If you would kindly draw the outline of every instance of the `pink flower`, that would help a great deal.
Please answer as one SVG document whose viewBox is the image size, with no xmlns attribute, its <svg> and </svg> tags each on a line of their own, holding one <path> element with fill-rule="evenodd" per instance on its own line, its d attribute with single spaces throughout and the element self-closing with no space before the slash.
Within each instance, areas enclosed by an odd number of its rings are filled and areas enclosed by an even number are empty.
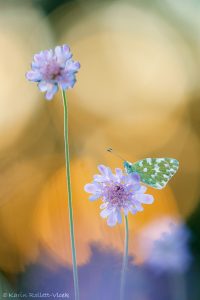
<svg viewBox="0 0 200 300">
<path fill-rule="evenodd" d="M 80 63 L 72 60 L 72 55 L 70 49 L 66 44 L 62 46 L 57 46 L 53 51 L 52 49 L 48 50 L 42 51 L 34 55 L 33 61 L 31 65 L 32 69 L 26 73 L 26 77 L 29 81 L 38 82 L 38 87 L 42 92 L 46 92 L 45 96 L 47 100 L 51 100 L 56 92 L 57 92 L 59 87 L 63 90 L 66 90 L 73 87 L 76 81 L 76 76 L 75 76 L 78 71 L 80 67 Z"/>
<path fill-rule="evenodd" d="M 102 199 L 103 203 L 100 207 L 102 210 L 100 214 L 102 218 L 107 218 L 107 224 L 110 226 L 114 226 L 118 223 L 122 223 L 122 217 L 121 213 L 128 215 L 129 212 L 133 214 L 143 210 L 142 204 L 151 204 L 154 200 L 152 195 L 145 194 L 147 187 L 140 185 L 140 179 L 139 175 L 135 173 L 129 174 L 123 173 L 122 170 L 117 168 L 115 174 L 113 174 L 110 168 L 103 165 L 99 165 L 98 168 L 100 174 L 94 176 L 93 182 L 85 185 L 85 191 L 92 194 L 89 199 L 90 201 L 94 201 L 100 198 Z"/>
</svg>

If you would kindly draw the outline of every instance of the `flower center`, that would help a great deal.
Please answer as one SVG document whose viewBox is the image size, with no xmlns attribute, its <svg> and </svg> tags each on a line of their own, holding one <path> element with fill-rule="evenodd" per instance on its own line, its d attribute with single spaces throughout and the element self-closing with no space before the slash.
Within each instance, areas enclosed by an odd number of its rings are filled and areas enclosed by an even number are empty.
<svg viewBox="0 0 200 300">
<path fill-rule="evenodd" d="M 58 63 L 54 60 L 50 61 L 52 62 L 49 62 L 44 66 L 43 71 L 44 78 L 47 80 L 54 80 L 58 77 L 57 76 L 61 75 L 61 69 Z"/>
<path fill-rule="evenodd" d="M 126 191 L 124 186 L 120 183 L 116 183 L 106 187 L 106 200 L 113 206 L 120 207 L 118 208 L 125 207 L 127 204 L 128 199 L 129 201 L 129 193 Z"/>
</svg>

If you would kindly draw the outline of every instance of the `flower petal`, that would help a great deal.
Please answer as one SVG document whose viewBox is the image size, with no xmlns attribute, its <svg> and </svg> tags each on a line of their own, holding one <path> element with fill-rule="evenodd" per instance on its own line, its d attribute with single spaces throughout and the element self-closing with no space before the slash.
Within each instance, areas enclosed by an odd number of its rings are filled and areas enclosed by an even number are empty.
<svg viewBox="0 0 200 300">
<path fill-rule="evenodd" d="M 108 205 L 107 201 L 106 203 L 102 203 L 100 206 L 100 209 L 103 209 L 107 207 Z"/>
<path fill-rule="evenodd" d="M 58 80 L 58 82 L 62 89 L 65 90 L 70 88 L 74 88 L 73 87 L 76 82 L 76 79 L 74 74 L 68 75 L 70 74 L 63 74 L 65 75 L 61 75 Z"/>
<path fill-rule="evenodd" d="M 98 185 L 93 183 L 88 183 L 90 184 L 86 184 L 84 187 L 84 190 L 89 193 L 97 193 L 95 192 L 99 191 L 99 186 Z"/>
<path fill-rule="evenodd" d="M 140 190 L 141 186 L 140 183 L 135 183 L 133 184 L 129 184 L 127 187 L 127 191 L 129 192 L 133 191 L 132 192 L 136 193 Z"/>
<path fill-rule="evenodd" d="M 108 217 L 107 222 L 107 224 L 111 227 L 115 226 L 117 222 L 117 217 L 116 212 L 112 212 Z"/>
<path fill-rule="evenodd" d="M 136 214 L 137 213 L 137 209 L 135 207 L 131 207 L 130 211 L 132 214 Z"/>
<path fill-rule="evenodd" d="M 77 72 L 80 68 L 80 63 L 78 61 L 74 61 L 71 59 L 72 60 L 68 60 L 65 66 L 65 69 L 69 72 L 73 72 L 71 73 Z"/>
<path fill-rule="evenodd" d="M 136 200 L 142 203 L 147 204 L 152 204 L 154 200 L 153 196 L 149 194 L 136 194 L 134 197 Z"/>
<path fill-rule="evenodd" d="M 68 45 L 64 44 L 63 46 L 62 44 L 62 49 L 64 53 L 65 51 L 65 54 L 68 53 L 72 54 L 70 52 L 70 47 Z"/>
<path fill-rule="evenodd" d="M 48 87 L 46 95 L 45 93 L 45 97 L 47 100 L 51 100 L 56 92 L 57 92 L 58 88 L 59 87 L 55 84 L 49 84 Z"/>
<path fill-rule="evenodd" d="M 147 187 L 143 185 L 139 187 L 141 188 L 136 192 L 137 194 L 140 193 L 144 194 L 146 192 L 147 188 Z"/>
<path fill-rule="evenodd" d="M 135 173 L 131 173 L 127 175 L 127 183 L 139 183 L 140 181 L 140 175 L 139 177 L 138 173 L 134 172 Z"/>
<path fill-rule="evenodd" d="M 46 60 L 46 56 L 44 52 L 45 51 L 42 51 L 34 55 L 34 59 L 32 63 L 32 67 L 34 68 L 38 68 L 42 66 L 45 62 Z"/>
<path fill-rule="evenodd" d="M 109 167 L 107 169 L 107 178 L 111 180 L 112 181 L 116 181 L 117 178 L 116 178 Z"/>
<path fill-rule="evenodd" d="M 122 170 L 119 168 L 117 168 L 115 169 L 116 175 L 118 178 L 122 178 L 123 174 Z"/>
<path fill-rule="evenodd" d="M 45 58 L 47 61 L 52 59 L 54 55 L 53 50 L 51 49 L 47 50 L 45 50 L 43 51 Z"/>
<path fill-rule="evenodd" d="M 144 209 L 141 204 L 140 202 L 136 201 L 135 200 L 134 205 L 138 212 L 139 211 L 143 211 Z"/>
<path fill-rule="evenodd" d="M 65 45 L 61 46 L 57 46 L 55 49 L 55 53 L 58 63 L 63 64 L 61 65 L 65 66 L 66 61 L 72 57 L 72 55 L 70 51 L 70 49 L 68 45 Z"/>
<path fill-rule="evenodd" d="M 99 165 L 98 168 L 99 172 L 104 176 L 107 176 L 108 171 L 106 170 L 109 168 L 103 165 Z"/>
<path fill-rule="evenodd" d="M 94 181 L 99 182 L 99 183 L 108 181 L 108 179 L 101 175 L 97 175 L 99 174 L 93 176 L 94 180 Z"/>
<path fill-rule="evenodd" d="M 128 207 L 124 207 L 123 209 L 124 211 L 124 215 L 127 216 L 129 211 L 129 208 Z"/>
<path fill-rule="evenodd" d="M 121 224 L 122 222 L 122 218 L 120 210 L 119 209 L 116 211 L 117 219 L 118 223 Z"/>
<path fill-rule="evenodd" d="M 100 198 L 101 196 L 101 194 L 99 193 L 95 193 L 97 194 L 94 194 L 91 196 L 89 198 L 90 201 L 94 201 Z"/>
<path fill-rule="evenodd" d="M 58 58 L 63 55 L 63 50 L 62 46 L 56 46 L 55 49 L 55 53 L 57 57 Z M 69 51 L 69 46 L 67 50 Z"/>
<path fill-rule="evenodd" d="M 103 218 L 107 218 L 112 212 L 112 210 L 105 208 L 107 209 L 102 210 L 100 214 L 101 217 Z"/>
<path fill-rule="evenodd" d="M 104 182 L 109 180 L 116 181 L 116 178 L 113 174 L 110 168 L 103 165 L 99 165 L 98 168 L 98 169 L 102 176 L 102 178 L 104 178 L 103 182 L 104 180 Z"/>
<path fill-rule="evenodd" d="M 37 70 L 30 70 L 32 71 L 28 71 L 26 74 L 26 78 L 30 81 L 39 82 L 42 78 L 42 77 L 41 73 Z"/>
<path fill-rule="evenodd" d="M 44 92 L 48 90 L 48 83 L 46 81 L 42 81 L 38 83 L 38 87 L 40 90 L 40 91 Z"/>
</svg>

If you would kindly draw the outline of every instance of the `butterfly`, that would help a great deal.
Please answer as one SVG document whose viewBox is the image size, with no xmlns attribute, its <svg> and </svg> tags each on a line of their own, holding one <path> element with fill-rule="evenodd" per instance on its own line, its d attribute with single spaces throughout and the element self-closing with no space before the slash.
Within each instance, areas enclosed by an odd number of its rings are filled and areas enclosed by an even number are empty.
<svg viewBox="0 0 200 300">
<path fill-rule="evenodd" d="M 165 187 L 168 182 L 177 171 L 179 167 L 179 161 L 173 158 L 146 158 L 133 163 L 126 161 L 125 160 L 123 164 L 125 169 L 128 174 L 133 173 L 138 173 L 140 177 L 141 182 L 142 182 L 147 185 L 156 189 L 161 189 Z"/>
</svg>

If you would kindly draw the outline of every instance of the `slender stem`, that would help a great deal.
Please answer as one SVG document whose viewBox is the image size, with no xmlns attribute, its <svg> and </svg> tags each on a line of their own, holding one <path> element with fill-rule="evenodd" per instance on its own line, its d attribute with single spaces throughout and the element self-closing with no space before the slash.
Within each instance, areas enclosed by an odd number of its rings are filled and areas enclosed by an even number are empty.
<svg viewBox="0 0 200 300">
<path fill-rule="evenodd" d="M 124 252 L 122 268 L 121 276 L 120 291 L 120 300 L 124 300 L 125 289 L 126 275 L 127 268 L 128 262 L 128 241 L 129 237 L 128 220 L 128 216 L 125 216 L 125 235 L 124 248 Z"/>
<path fill-rule="evenodd" d="M 68 200 L 69 218 L 70 236 L 71 244 L 72 258 L 73 272 L 74 286 L 75 296 L 75 300 L 79 300 L 79 292 L 78 279 L 78 275 L 76 257 L 75 239 L 74 232 L 73 216 L 72 199 L 71 183 L 70 174 L 70 165 L 69 148 L 68 127 L 68 113 L 67 100 L 65 91 L 62 90 L 63 103 L 64 107 L 64 132 L 65 150 L 66 170 L 67 189 L 68 191 Z"/>
</svg>

